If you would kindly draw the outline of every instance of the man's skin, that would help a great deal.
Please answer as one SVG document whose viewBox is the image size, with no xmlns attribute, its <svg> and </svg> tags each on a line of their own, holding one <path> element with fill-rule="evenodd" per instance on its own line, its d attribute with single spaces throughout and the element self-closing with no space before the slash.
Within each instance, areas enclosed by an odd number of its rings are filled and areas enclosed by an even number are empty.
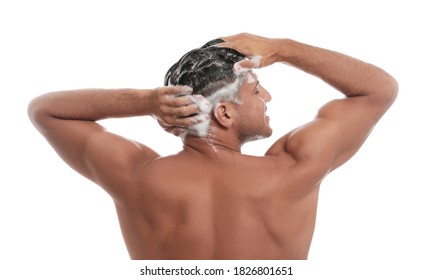
<svg viewBox="0 0 432 280">
<path fill-rule="evenodd" d="M 219 103 L 211 114 L 211 133 L 206 137 L 187 136 L 184 140 L 184 149 L 176 155 L 162 157 L 150 148 L 108 132 L 95 121 L 107 118 L 152 115 L 170 132 L 179 127 L 186 129 L 197 122 L 194 116 L 200 109 L 189 96 L 191 89 L 178 86 L 144 90 L 133 89 L 107 90 L 91 89 L 50 93 L 34 99 L 29 106 L 29 117 L 65 162 L 108 192 L 114 200 L 125 242 L 132 259 L 307 259 L 315 224 L 320 183 L 327 174 L 350 159 L 361 146 L 376 123 L 394 101 L 398 89 L 396 81 L 380 68 L 339 53 L 307 45 L 288 39 L 270 39 L 247 34 L 225 37 L 221 46 L 233 48 L 249 57 L 256 55 L 262 56 L 260 68 L 278 62 L 283 62 L 320 78 L 343 93 L 345 98 L 332 101 L 322 107 L 313 121 L 288 133 L 273 144 L 263 157 L 241 155 L 241 145 L 255 136 L 268 137 L 272 133 L 265 111 L 265 103 L 270 101 L 271 95 L 256 82 L 244 83 L 240 90 L 241 105 L 228 102 Z M 251 61 L 245 60 L 238 63 L 237 67 L 252 67 Z"/>
</svg>

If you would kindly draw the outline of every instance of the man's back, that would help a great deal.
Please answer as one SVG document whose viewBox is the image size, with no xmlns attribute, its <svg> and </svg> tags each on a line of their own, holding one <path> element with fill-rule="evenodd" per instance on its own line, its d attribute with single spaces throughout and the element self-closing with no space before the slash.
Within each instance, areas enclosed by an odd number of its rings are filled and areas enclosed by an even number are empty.
<svg viewBox="0 0 432 280">
<path fill-rule="evenodd" d="M 125 203 L 121 203 L 117 208 L 122 229 L 132 259 L 306 259 L 314 229 L 318 190 L 317 186 L 304 184 L 311 181 L 310 174 L 297 170 L 294 160 L 284 156 L 251 157 L 230 151 L 219 149 L 212 156 L 188 147 L 177 155 L 156 159 L 136 169 L 137 184 Z"/>
</svg>

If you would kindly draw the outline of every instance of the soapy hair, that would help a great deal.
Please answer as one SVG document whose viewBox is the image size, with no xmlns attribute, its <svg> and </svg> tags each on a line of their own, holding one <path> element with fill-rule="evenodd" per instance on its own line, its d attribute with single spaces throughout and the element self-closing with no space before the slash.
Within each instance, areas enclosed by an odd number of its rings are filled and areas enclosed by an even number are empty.
<svg viewBox="0 0 432 280">
<path fill-rule="evenodd" d="M 185 54 L 178 62 L 171 66 L 165 76 L 164 85 L 185 85 L 190 86 L 193 90 L 193 94 L 198 94 L 208 98 L 214 93 L 224 87 L 235 82 L 238 77 L 233 68 L 235 63 L 247 57 L 233 49 L 214 46 L 216 44 L 224 42 L 222 39 L 215 39 L 207 43 L 200 48 L 195 49 Z"/>
</svg>

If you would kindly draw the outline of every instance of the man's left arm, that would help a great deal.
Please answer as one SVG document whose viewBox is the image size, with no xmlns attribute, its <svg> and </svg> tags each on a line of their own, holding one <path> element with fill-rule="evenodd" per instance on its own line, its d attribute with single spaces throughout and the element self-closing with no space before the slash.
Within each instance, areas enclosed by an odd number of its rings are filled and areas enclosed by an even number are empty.
<svg viewBox="0 0 432 280">
<path fill-rule="evenodd" d="M 185 128 L 198 122 L 194 115 L 199 111 L 198 107 L 190 97 L 191 89 L 187 87 L 177 87 L 165 87 L 149 90 L 127 89 L 88 89 L 48 93 L 36 98 L 29 104 L 28 111 L 31 121 L 65 162 L 82 175 L 93 181 L 102 187 L 113 197 L 121 197 L 126 190 L 119 187 L 130 185 L 136 165 L 140 162 L 153 159 L 159 156 L 155 151 L 146 146 L 106 131 L 97 121 L 102 119 L 151 115 L 158 119 L 160 123 L 170 127 Z"/>
<path fill-rule="evenodd" d="M 249 34 L 240 34 L 222 38 L 227 42 L 218 45 L 233 48 L 251 58 L 256 55 L 260 55 L 260 63 L 256 64 L 252 59 L 239 62 L 235 67 L 239 69 L 246 68 L 264 67 L 276 62 L 282 62 L 315 76 L 319 78 L 345 95 L 344 99 L 336 99 L 322 106 L 314 120 L 290 132 L 281 138 L 268 150 L 267 155 L 273 155 L 285 153 L 296 160 L 299 166 L 306 167 L 323 176 L 343 164 L 353 156 L 364 142 L 375 125 L 395 100 L 398 90 L 398 85 L 395 79 L 382 69 L 378 67 L 341 53 L 305 44 L 289 39 L 271 39 Z"/>
</svg>

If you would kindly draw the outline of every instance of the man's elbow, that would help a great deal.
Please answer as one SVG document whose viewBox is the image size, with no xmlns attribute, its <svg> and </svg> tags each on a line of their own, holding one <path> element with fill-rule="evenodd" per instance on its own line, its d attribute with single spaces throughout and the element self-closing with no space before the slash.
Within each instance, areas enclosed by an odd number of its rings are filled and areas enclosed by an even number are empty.
<svg viewBox="0 0 432 280">
<path fill-rule="evenodd" d="M 47 109 L 46 102 L 43 97 L 44 96 L 41 96 L 34 98 L 29 104 L 27 108 L 27 113 L 29 118 L 35 127 L 39 129 L 43 126 L 44 120 L 46 120 L 50 115 Z"/>
<path fill-rule="evenodd" d="M 398 83 L 395 78 L 387 74 L 386 80 L 382 83 L 382 87 L 380 93 L 378 94 L 380 102 L 385 109 L 387 109 L 393 104 L 397 97 L 398 93 L 399 87 Z"/>
<path fill-rule="evenodd" d="M 391 106 L 393 104 L 397 97 L 399 89 L 399 85 L 396 79 L 391 76 L 390 75 L 390 79 L 388 93 L 387 93 L 389 101 L 389 106 Z"/>
</svg>

